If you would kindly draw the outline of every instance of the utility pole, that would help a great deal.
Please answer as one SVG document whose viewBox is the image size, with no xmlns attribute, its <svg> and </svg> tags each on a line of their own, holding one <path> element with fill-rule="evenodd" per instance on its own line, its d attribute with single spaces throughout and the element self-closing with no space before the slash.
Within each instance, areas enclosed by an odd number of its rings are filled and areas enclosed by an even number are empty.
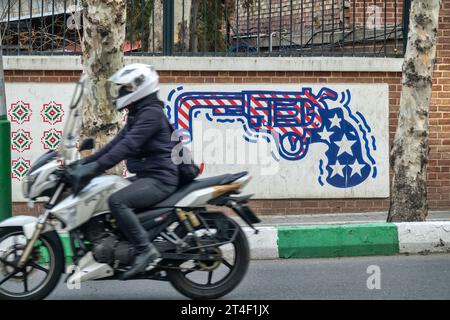
<svg viewBox="0 0 450 320">
<path fill-rule="evenodd" d="M 11 145 L 10 147 L 11 125 L 7 118 L 6 98 L 5 91 L 5 82 L 3 66 L 3 55 L 0 43 L 0 221 L 1 221 L 11 216 L 12 212 L 11 183 Z"/>
</svg>

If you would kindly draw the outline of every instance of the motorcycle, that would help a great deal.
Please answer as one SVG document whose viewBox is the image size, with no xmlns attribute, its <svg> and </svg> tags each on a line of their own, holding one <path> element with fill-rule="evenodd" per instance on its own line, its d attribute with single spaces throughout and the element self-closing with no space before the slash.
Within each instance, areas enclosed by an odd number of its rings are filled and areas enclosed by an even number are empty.
<svg viewBox="0 0 450 320">
<path fill-rule="evenodd" d="M 133 263 L 134 255 L 132 246 L 120 232 L 108 208 L 107 199 L 113 193 L 131 183 L 127 178 L 111 175 L 103 175 L 92 179 L 80 188 L 70 174 L 80 151 L 94 149 L 93 139 L 86 139 L 77 147 L 81 123 L 81 107 L 83 99 L 84 81 L 80 79 L 73 95 L 59 150 L 46 152 L 34 162 L 23 181 L 22 191 L 25 198 L 32 202 L 45 196 L 44 212 L 37 217 L 29 216 L 15 216 L 0 223 L 0 299 L 28 300 L 43 299 L 49 295 L 59 283 L 63 273 L 67 274 L 65 280 L 71 287 L 90 280 L 116 280 Z M 238 223 L 221 211 L 209 211 L 207 205 L 230 208 L 257 233 L 253 225 L 260 222 L 247 203 L 252 195 L 239 196 L 241 190 L 251 178 L 247 172 L 204 178 L 199 178 L 180 188 L 166 199 L 150 208 L 135 213 L 147 231 L 149 238 L 161 253 L 161 259 L 148 265 L 145 271 L 134 278 L 167 281 L 180 293 L 192 299 L 215 299 L 228 294 L 241 282 L 247 271 L 250 259 L 249 244 L 245 233 Z M 66 233 L 73 256 L 67 266 L 64 248 L 60 233 Z M 78 188 L 82 191 L 74 192 Z"/>
</svg>

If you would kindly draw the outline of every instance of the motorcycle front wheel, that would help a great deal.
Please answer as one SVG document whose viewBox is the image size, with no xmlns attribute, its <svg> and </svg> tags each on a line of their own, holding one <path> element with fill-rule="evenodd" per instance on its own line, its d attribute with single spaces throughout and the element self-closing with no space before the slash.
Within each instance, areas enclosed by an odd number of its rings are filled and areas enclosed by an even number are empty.
<svg viewBox="0 0 450 320">
<path fill-rule="evenodd" d="M 17 267 L 20 258 L 26 246 L 27 240 L 21 228 L 6 228 L 0 230 L 0 300 L 38 300 L 43 299 L 49 295 L 57 285 L 64 270 L 64 253 L 62 245 L 58 235 L 55 231 L 43 233 L 36 242 L 32 252 L 24 268 Z"/>
<path fill-rule="evenodd" d="M 244 277 L 248 269 L 250 259 L 249 246 L 247 238 L 240 226 L 236 225 L 237 231 L 237 235 L 231 243 L 220 246 L 220 245 L 209 248 L 207 253 L 216 254 L 220 254 L 223 256 L 222 261 L 199 261 L 197 260 L 183 261 L 179 263 L 179 269 L 171 270 L 168 271 L 168 278 L 173 287 L 180 293 L 192 299 L 216 299 L 226 295 L 238 286 Z M 196 228 L 196 233 L 201 233 L 205 231 L 204 225 Z"/>
</svg>

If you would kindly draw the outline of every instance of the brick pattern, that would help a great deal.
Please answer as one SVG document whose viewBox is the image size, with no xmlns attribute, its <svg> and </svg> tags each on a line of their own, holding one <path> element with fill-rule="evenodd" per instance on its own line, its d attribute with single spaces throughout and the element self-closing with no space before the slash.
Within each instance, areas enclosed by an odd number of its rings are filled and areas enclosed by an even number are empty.
<svg viewBox="0 0 450 320">
<path fill-rule="evenodd" d="M 14 202 L 12 207 L 13 209 L 13 215 L 18 215 L 16 214 L 25 215 L 35 216 L 39 213 L 43 212 L 44 208 L 43 203 L 36 203 L 34 207 L 33 208 L 29 208 L 27 204 L 28 203 L 18 202 Z"/>
<path fill-rule="evenodd" d="M 248 8 L 239 8 L 238 15 L 238 23 L 234 27 L 239 30 L 239 33 L 256 33 L 258 30 L 258 21 L 261 32 L 276 31 L 280 31 L 280 22 L 282 30 L 290 30 L 292 21 L 292 31 L 299 31 L 311 28 L 312 25 L 316 30 L 323 27 L 324 29 L 339 28 L 341 19 L 343 3 L 338 0 L 324 0 L 322 6 L 322 1 L 304 0 L 292 0 L 292 8 L 289 1 L 285 0 L 279 1 L 262 0 L 259 2 L 254 0 L 254 4 Z"/>
<path fill-rule="evenodd" d="M 60 83 L 75 82 L 79 81 L 80 77 L 80 71 L 64 70 L 57 70 L 53 71 L 49 70 L 42 71 L 38 70 L 5 70 L 5 82 L 45 82 Z"/>
<path fill-rule="evenodd" d="M 280 21 L 282 30 L 291 30 L 291 19 L 292 21 L 292 30 L 295 32 L 310 29 L 313 25 L 315 30 L 321 30 L 342 29 L 343 14 L 344 15 L 345 27 L 353 28 L 353 24 L 357 27 L 364 27 L 368 28 L 375 23 L 384 25 L 385 20 L 388 26 L 396 25 L 401 25 L 402 21 L 403 4 L 403 0 L 292 0 L 283 0 L 279 1 L 273 0 L 254 1 L 248 9 L 240 5 L 238 13 L 238 22 L 234 27 L 239 30 L 239 34 L 254 33 L 258 32 L 258 21 L 261 32 L 276 31 L 280 31 Z M 244 0 L 239 3 L 244 4 Z"/>
<path fill-rule="evenodd" d="M 430 208 L 450 209 L 450 0 L 443 0 L 440 12 L 438 31 L 437 60 L 433 76 L 433 91 L 430 109 L 430 119 L 429 123 L 430 129 L 430 154 L 428 166 L 428 196 Z"/>
<path fill-rule="evenodd" d="M 384 25 L 384 20 L 388 26 L 395 25 L 402 25 L 403 4 L 403 0 L 350 0 L 347 9 L 346 15 L 348 16 L 350 25 L 354 22 L 356 26 L 361 27 L 367 26 L 368 22 L 373 23 L 378 18 L 380 23 Z"/>
</svg>

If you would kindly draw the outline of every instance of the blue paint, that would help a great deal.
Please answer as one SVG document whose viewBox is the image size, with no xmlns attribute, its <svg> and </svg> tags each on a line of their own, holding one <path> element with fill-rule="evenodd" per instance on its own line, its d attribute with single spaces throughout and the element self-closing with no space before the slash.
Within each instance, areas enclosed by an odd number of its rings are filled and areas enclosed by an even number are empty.
<svg viewBox="0 0 450 320">
<path fill-rule="evenodd" d="M 323 166 L 323 161 L 324 160 L 320 159 L 319 164 L 319 169 L 320 173 L 318 179 L 319 184 L 322 186 L 324 186 L 324 184 L 322 180 L 322 177 L 324 173 Z"/>
<path fill-rule="evenodd" d="M 170 102 L 173 96 L 176 92 L 178 90 L 174 89 L 172 90 L 171 90 L 168 96 L 168 101 Z"/>
<path fill-rule="evenodd" d="M 209 113 L 206 113 L 205 116 L 208 121 L 212 122 L 213 120 Z"/>
<path fill-rule="evenodd" d="M 369 125 L 368 125 L 366 120 L 364 116 L 358 111 L 356 113 L 361 119 L 364 125 L 369 133 L 371 132 L 371 129 Z"/>
<path fill-rule="evenodd" d="M 344 92 L 341 93 L 341 98 L 339 102 L 341 103 L 339 104 L 343 104 L 343 103 L 346 98 L 346 96 Z"/>
<path fill-rule="evenodd" d="M 167 118 L 170 120 L 172 118 L 171 113 L 171 109 L 170 105 L 166 105 L 165 107 L 166 113 Z"/>
<path fill-rule="evenodd" d="M 320 160 L 319 166 L 320 174 L 317 182 L 322 186 L 326 183 L 337 188 L 351 188 L 364 182 L 372 174 L 372 178 L 376 176 L 376 164 L 371 154 L 376 148 L 376 140 L 372 137 L 370 146 L 367 136 L 372 130 L 361 112 L 355 112 L 361 121 L 354 115 L 350 107 L 351 97 L 351 92 L 347 89 L 339 94 L 327 87 L 322 87 L 316 95 L 311 88 L 305 87 L 298 91 L 269 91 L 257 90 L 234 92 L 180 92 L 173 103 L 174 111 L 174 122 L 177 128 L 182 127 L 192 136 L 192 119 L 199 115 L 199 109 L 206 110 L 205 117 L 207 121 L 223 124 L 236 122 L 241 122 L 244 132 L 249 136 L 243 135 L 244 140 L 254 144 L 260 136 L 259 131 L 278 135 L 272 140 L 266 135 L 260 135 L 268 142 L 274 141 L 279 154 L 271 153 L 274 159 L 280 157 L 287 161 L 300 161 L 307 156 L 310 144 L 321 143 L 326 145 L 327 149 L 325 153 L 326 161 Z M 340 105 L 331 110 L 327 104 L 340 98 Z M 365 162 L 367 158 L 370 163 Z"/>
<path fill-rule="evenodd" d="M 256 140 L 252 140 L 249 138 L 245 136 L 243 136 L 246 141 L 251 143 L 255 143 L 258 141 Z"/>
<path fill-rule="evenodd" d="M 322 178 L 320 175 L 318 178 L 318 183 L 322 186 L 324 186 L 324 184 L 322 180 Z"/>
<path fill-rule="evenodd" d="M 217 122 L 224 123 L 234 123 L 235 121 L 235 119 L 217 119 Z"/>
</svg>

